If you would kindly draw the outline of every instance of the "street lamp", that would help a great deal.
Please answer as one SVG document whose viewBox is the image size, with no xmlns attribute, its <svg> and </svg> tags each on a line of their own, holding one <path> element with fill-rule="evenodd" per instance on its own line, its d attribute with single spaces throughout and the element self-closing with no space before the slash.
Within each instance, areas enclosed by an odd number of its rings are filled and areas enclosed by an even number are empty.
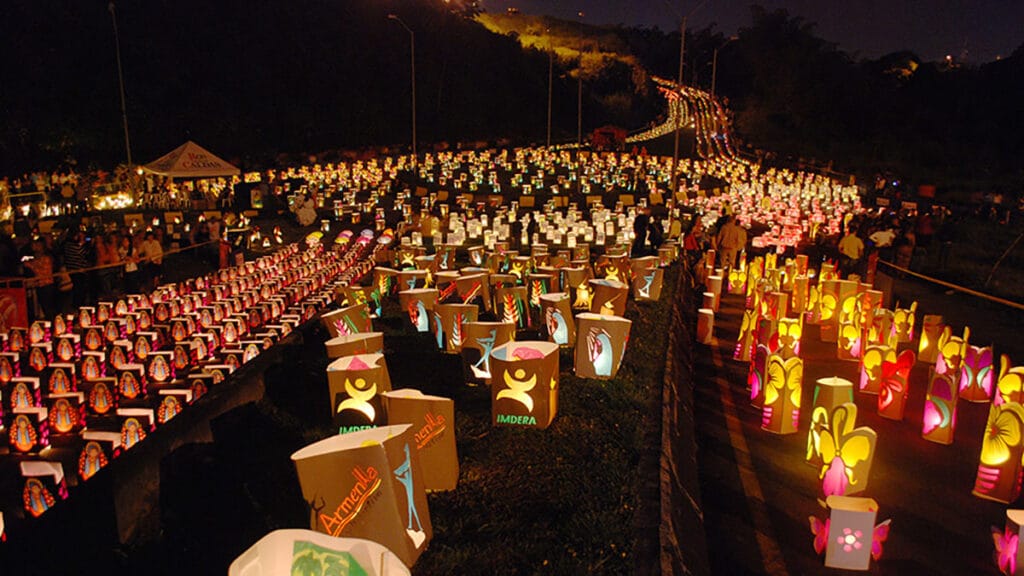
<svg viewBox="0 0 1024 576">
<path fill-rule="evenodd" d="M 703 0 L 687 14 L 680 17 L 680 41 L 679 62 L 677 80 L 678 89 L 681 91 L 683 84 L 683 69 L 685 49 L 685 37 L 687 20 L 691 16 L 709 0 Z M 680 119 L 678 116 L 675 121 L 673 159 L 671 181 L 672 190 L 671 192 L 673 198 L 678 191 L 678 168 L 679 152 L 680 130 Z"/>
<path fill-rule="evenodd" d="M 717 69 L 717 63 L 719 50 L 723 48 L 730 43 L 738 39 L 738 36 L 731 36 L 720 46 L 716 47 L 713 52 L 713 65 L 712 72 L 711 95 L 713 100 L 715 97 L 716 91 Z"/>
<path fill-rule="evenodd" d="M 412 164 L 415 169 L 417 163 L 417 131 L 416 108 L 416 84 L 415 61 L 415 36 L 413 30 L 400 18 L 394 14 L 388 14 L 388 18 L 397 22 L 409 33 L 410 39 L 411 92 L 412 126 Z"/>
<path fill-rule="evenodd" d="M 115 39 L 116 57 L 117 64 L 123 125 L 127 159 L 128 166 L 132 166 L 132 159 L 126 110 L 126 101 L 120 50 L 118 29 L 114 1 L 108 3 L 108 10 L 111 15 Z"/>
</svg>

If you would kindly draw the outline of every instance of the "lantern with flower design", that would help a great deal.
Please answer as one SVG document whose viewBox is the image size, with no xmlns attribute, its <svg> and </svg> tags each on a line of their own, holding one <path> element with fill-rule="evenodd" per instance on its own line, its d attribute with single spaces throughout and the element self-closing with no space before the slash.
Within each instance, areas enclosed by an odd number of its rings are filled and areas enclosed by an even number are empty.
<svg viewBox="0 0 1024 576">
<path fill-rule="evenodd" d="M 922 322 L 922 327 L 918 350 L 918 359 L 923 362 L 928 363 L 935 363 L 938 357 L 938 344 L 940 336 L 945 329 L 944 318 L 940 315 L 924 315 Z"/>
<path fill-rule="evenodd" d="M 1024 406 L 1017 403 L 1005 403 L 997 405 L 993 403 L 990 407 L 988 419 L 983 437 L 982 446 L 973 494 L 981 498 L 1007 503 L 1013 502 L 1019 495 L 1021 487 L 1020 481 L 1022 470 L 1021 456 L 1024 451 L 1022 436 L 1024 429 Z"/>
<path fill-rule="evenodd" d="M 982 347 L 965 344 L 966 352 L 963 359 L 959 382 L 959 394 L 962 399 L 972 402 L 986 402 L 991 400 L 994 386 L 993 351 L 991 346 Z"/>
<path fill-rule="evenodd" d="M 915 362 L 915 353 L 911 350 L 905 350 L 896 357 L 895 362 L 883 360 L 881 368 L 881 377 L 878 401 L 878 412 L 880 416 L 894 420 L 902 420 L 909 391 L 909 374 Z"/>
<path fill-rule="evenodd" d="M 777 354 L 773 354 L 768 357 L 766 367 L 766 381 L 764 387 L 764 405 L 762 411 L 762 429 L 778 434 L 789 434 L 797 432 L 802 391 L 803 361 L 797 356 L 785 360 Z"/>
<path fill-rule="evenodd" d="M 953 441 L 957 416 L 957 404 L 958 400 L 957 385 L 949 375 L 933 374 L 930 381 L 926 395 L 923 414 L 922 437 L 927 440 L 940 444 L 950 445 Z"/>
<path fill-rule="evenodd" d="M 829 428 L 820 432 L 820 458 L 822 462 L 819 475 L 822 480 L 822 489 L 825 496 L 838 495 L 850 495 L 864 491 L 867 487 L 876 444 L 877 436 L 874 430 L 864 426 L 855 428 L 857 412 L 856 404 L 846 403 L 835 408 L 829 418 Z"/>
</svg>

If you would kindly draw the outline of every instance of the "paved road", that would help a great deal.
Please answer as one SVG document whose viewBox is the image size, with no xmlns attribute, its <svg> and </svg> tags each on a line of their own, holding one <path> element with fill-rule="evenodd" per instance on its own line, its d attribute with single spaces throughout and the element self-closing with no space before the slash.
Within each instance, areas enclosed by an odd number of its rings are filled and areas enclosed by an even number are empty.
<svg viewBox="0 0 1024 576">
<path fill-rule="evenodd" d="M 802 342 L 805 370 L 799 433 L 783 436 L 771 434 L 760 429 L 761 413 L 751 406 L 745 384 L 748 363 L 731 360 L 743 304 L 740 296 L 725 296 L 716 321 L 714 346 L 695 345 L 695 405 L 699 468 L 707 539 L 714 574 L 849 574 L 845 571 L 825 569 L 823 559 L 814 553 L 808 516 L 826 517 L 817 470 L 804 462 L 814 383 L 819 378 L 836 375 L 857 382 L 858 362 L 836 360 L 835 344 L 821 343 L 817 326 L 806 326 Z M 913 368 L 905 420 L 898 423 L 877 416 L 877 396 L 856 393 L 858 424 L 870 426 L 879 434 L 868 490 L 859 496 L 873 497 L 879 504 L 878 520 L 892 519 L 891 531 L 881 561 L 872 565 L 872 573 L 899 575 L 953 575 L 998 574 L 994 561 L 990 526 L 1004 524 L 1006 506 L 979 499 L 971 494 L 989 405 L 960 402 L 955 442 L 947 447 L 923 440 L 920 435 L 928 366 L 920 362 Z"/>
</svg>

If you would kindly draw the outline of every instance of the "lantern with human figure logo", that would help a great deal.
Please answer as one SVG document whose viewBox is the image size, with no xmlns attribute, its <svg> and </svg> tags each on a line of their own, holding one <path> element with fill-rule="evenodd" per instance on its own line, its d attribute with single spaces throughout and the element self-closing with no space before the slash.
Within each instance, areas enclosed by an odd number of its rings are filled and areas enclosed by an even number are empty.
<svg viewBox="0 0 1024 576">
<path fill-rule="evenodd" d="M 520 427 L 547 428 L 557 414 L 559 369 L 558 352 L 559 347 L 553 343 L 536 341 L 518 342 L 513 341 L 491 350 L 492 389 L 492 415 L 494 424 Z"/>
<path fill-rule="evenodd" d="M 413 426 L 406 424 L 358 431 L 331 437 L 309 445 L 292 454 L 303 496 L 309 507 L 311 529 L 336 537 L 366 538 L 383 545 L 393 552 L 408 566 L 413 565 L 431 539 L 432 530 Z"/>
<path fill-rule="evenodd" d="M 340 434 L 369 427 L 384 425 L 387 421 L 383 403 L 380 394 L 392 389 L 386 363 L 382 354 L 375 353 L 343 357 L 328 365 L 327 372 L 332 420 Z"/>
</svg>

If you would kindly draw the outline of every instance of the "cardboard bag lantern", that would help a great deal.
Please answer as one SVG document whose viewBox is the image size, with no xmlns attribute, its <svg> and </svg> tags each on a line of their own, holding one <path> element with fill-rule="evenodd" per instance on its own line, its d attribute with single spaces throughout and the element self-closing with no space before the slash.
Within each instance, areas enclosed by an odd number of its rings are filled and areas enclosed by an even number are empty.
<svg viewBox="0 0 1024 576">
<path fill-rule="evenodd" d="M 380 394 L 391 389 L 390 380 L 385 360 L 381 353 L 342 357 L 328 365 L 327 370 L 332 419 L 340 434 L 365 428 L 384 425 L 386 421 L 383 402 Z"/>
<path fill-rule="evenodd" d="M 714 310 L 710 308 L 700 308 L 698 311 L 696 337 L 696 342 L 706 345 L 710 345 L 713 343 L 714 331 Z"/>
<path fill-rule="evenodd" d="M 882 376 L 882 368 L 884 363 L 894 363 L 898 360 L 894 348 L 883 345 L 867 346 L 861 359 L 861 367 L 858 391 L 869 394 L 878 394 L 881 388 Z"/>
<path fill-rule="evenodd" d="M 747 385 L 750 391 L 751 405 L 758 410 L 763 410 L 766 391 L 767 372 L 766 374 L 768 359 L 771 353 L 766 343 L 758 343 L 755 348 L 754 355 L 749 364 L 747 379 Z"/>
<path fill-rule="evenodd" d="M 745 261 L 741 259 L 739 268 L 731 268 L 728 273 L 727 282 L 727 292 L 732 295 L 743 295 L 746 290 L 746 285 L 748 276 L 745 265 Z"/>
<path fill-rule="evenodd" d="M 589 312 L 605 315 L 624 316 L 626 308 L 626 302 L 628 295 L 628 285 L 613 280 L 597 279 L 588 282 L 593 295 Z"/>
<path fill-rule="evenodd" d="M 543 325 L 547 334 L 548 340 L 560 346 L 570 347 L 576 343 L 576 324 L 573 316 L 569 294 L 565 292 L 555 292 L 541 296 L 541 302 Z"/>
<path fill-rule="evenodd" d="M 897 343 L 907 343 L 913 341 L 916 318 L 915 317 L 918 302 L 914 301 L 909 308 L 896 308 L 893 313 L 892 332 Z"/>
<path fill-rule="evenodd" d="M 496 289 L 496 298 L 498 303 L 497 310 L 499 317 L 504 321 L 513 323 L 517 328 L 522 329 L 529 327 L 531 319 L 527 305 L 527 290 L 525 286 L 521 286 L 511 287 L 503 286 Z"/>
<path fill-rule="evenodd" d="M 758 319 L 757 311 L 753 310 L 744 310 L 738 335 L 736 346 L 734 350 L 733 358 L 740 361 L 749 362 L 752 356 L 756 342 Z"/>
<path fill-rule="evenodd" d="M 266 535 L 233 561 L 229 567 L 228 576 L 254 576 L 320 574 L 332 574 L 356 576 L 409 576 L 409 570 L 395 554 L 381 544 L 360 538 L 336 538 L 317 532 L 296 529 L 274 530 Z"/>
<path fill-rule="evenodd" d="M 835 408 L 845 403 L 853 403 L 853 382 L 834 376 L 817 380 L 814 391 L 811 412 L 810 428 L 808 433 L 807 450 L 805 458 L 806 462 L 819 470 L 822 464 L 821 451 L 821 433 L 831 429 L 831 416 Z"/>
<path fill-rule="evenodd" d="M 438 291 L 435 289 L 418 288 L 416 289 L 399 291 L 399 302 L 403 310 L 406 311 L 411 322 L 418 332 L 429 332 L 430 316 L 438 300 Z"/>
<path fill-rule="evenodd" d="M 550 342 L 531 341 L 527 342 L 510 342 L 494 349 L 491 353 L 492 385 L 492 413 L 494 425 L 510 425 L 547 429 L 557 413 L 559 368 L 558 346 Z"/>
<path fill-rule="evenodd" d="M 492 300 L 490 290 L 490 286 L 487 274 L 472 274 L 461 276 L 455 280 L 456 289 L 459 297 L 463 303 L 470 304 L 476 304 L 483 307 L 484 310 L 491 311 L 492 307 Z"/>
<path fill-rule="evenodd" d="M 330 437 L 305 447 L 290 456 L 296 468 L 303 496 L 310 508 L 310 528 L 336 537 L 342 536 L 371 539 L 392 551 L 408 566 L 413 565 L 432 538 L 432 528 L 424 490 L 421 466 L 411 424 L 383 427 Z"/>
<path fill-rule="evenodd" d="M 918 349 L 918 360 L 927 363 L 933 363 L 937 361 L 938 355 L 938 344 L 940 336 L 945 329 L 944 318 L 940 315 L 926 315 L 923 317 L 921 334 Z"/>
<path fill-rule="evenodd" d="M 477 322 L 479 307 L 474 304 L 438 304 L 434 311 L 435 318 L 434 327 L 438 347 L 448 353 L 457 354 L 461 352 L 464 339 L 463 332 L 463 326 L 468 322 Z"/>
<path fill-rule="evenodd" d="M 379 353 L 383 352 L 383 333 L 379 332 L 367 332 L 335 337 L 327 340 L 325 344 L 328 358 L 333 359 L 361 354 L 366 354 Z"/>
<path fill-rule="evenodd" d="M 1010 360 L 1009 355 L 1001 355 L 1000 371 L 996 386 L 996 395 L 993 401 L 997 404 L 1013 402 L 1020 403 L 1024 403 L 1024 366 L 1013 367 Z"/>
<path fill-rule="evenodd" d="M 490 383 L 491 377 L 491 369 L 490 354 L 492 350 L 514 340 L 516 328 L 512 322 L 471 322 L 463 325 L 463 342 L 462 353 L 468 381 Z"/>
<path fill-rule="evenodd" d="M 775 353 L 768 357 L 766 367 L 766 380 L 764 388 L 764 403 L 762 413 L 762 429 L 777 434 L 790 434 L 797 432 L 799 421 L 799 413 L 802 391 L 803 361 L 798 356 L 784 360 Z"/>
<path fill-rule="evenodd" d="M 881 366 L 881 374 L 878 401 L 878 414 L 886 419 L 899 420 L 903 419 L 910 383 L 909 375 L 916 359 L 913 350 L 905 350 L 897 356 L 894 363 L 884 359 Z"/>
<path fill-rule="evenodd" d="M 991 346 L 981 347 L 966 344 L 966 353 L 962 362 L 959 384 L 959 396 L 965 400 L 972 402 L 988 402 L 992 397 L 994 382 L 993 351 Z"/>
<path fill-rule="evenodd" d="M 448 398 L 425 395 L 414 389 L 401 389 L 384 393 L 389 425 L 411 424 L 421 466 L 425 491 L 443 491 L 455 489 L 458 481 L 459 470 L 456 446 L 454 411 L 454 401 Z"/>
<path fill-rule="evenodd" d="M 364 302 L 323 314 L 321 320 L 332 338 L 345 335 L 372 332 L 373 328 L 368 305 Z"/>
<path fill-rule="evenodd" d="M 664 271 L 659 268 L 649 268 L 636 271 L 632 281 L 632 290 L 634 299 L 638 301 L 655 301 L 659 300 L 663 282 Z"/>
<path fill-rule="evenodd" d="M 922 437 L 932 442 L 947 445 L 953 442 L 956 422 L 958 394 L 957 385 L 949 375 L 933 374 L 930 379 L 923 410 Z"/>
<path fill-rule="evenodd" d="M 867 487 L 877 439 L 875 431 L 868 427 L 856 427 L 857 407 L 852 403 L 844 403 L 833 410 L 830 415 L 828 428 L 820 433 L 819 456 L 822 463 L 819 476 L 822 481 L 822 489 L 825 496 L 838 495 L 850 495 L 864 491 Z"/>
<path fill-rule="evenodd" d="M 875 525 L 878 507 L 874 499 L 859 497 L 829 496 L 825 502 L 830 510 L 830 517 L 823 522 L 814 516 L 809 517 L 811 531 L 814 536 L 814 549 L 818 554 L 825 553 L 825 567 L 865 571 L 869 569 L 871 560 L 877 560 L 881 557 L 884 543 L 888 538 L 891 519 Z"/>
<path fill-rule="evenodd" d="M 1024 432 L 1024 406 L 1017 403 L 1005 403 L 997 405 L 993 403 L 990 407 L 988 419 L 984 431 L 982 446 L 973 494 L 981 498 L 1008 504 L 1016 500 L 1020 493 L 1022 468 L 1021 459 L 1024 448 L 1021 437 Z"/>
<path fill-rule="evenodd" d="M 967 351 L 970 332 L 969 328 L 965 327 L 962 338 L 953 335 L 951 326 L 946 326 L 939 336 L 937 357 L 935 363 L 935 373 L 951 375 L 955 381 L 959 382 L 964 359 Z"/>
<path fill-rule="evenodd" d="M 632 322 L 626 319 L 589 313 L 582 313 L 577 316 L 578 328 L 580 336 L 577 340 L 575 352 L 575 375 L 584 378 L 608 379 L 615 377 L 625 353 Z"/>
<path fill-rule="evenodd" d="M 573 309 L 589 311 L 591 306 L 593 295 L 591 288 L 588 283 L 591 277 L 589 268 L 581 267 L 574 268 L 563 268 L 561 271 L 560 285 L 570 294 Z"/>
</svg>

